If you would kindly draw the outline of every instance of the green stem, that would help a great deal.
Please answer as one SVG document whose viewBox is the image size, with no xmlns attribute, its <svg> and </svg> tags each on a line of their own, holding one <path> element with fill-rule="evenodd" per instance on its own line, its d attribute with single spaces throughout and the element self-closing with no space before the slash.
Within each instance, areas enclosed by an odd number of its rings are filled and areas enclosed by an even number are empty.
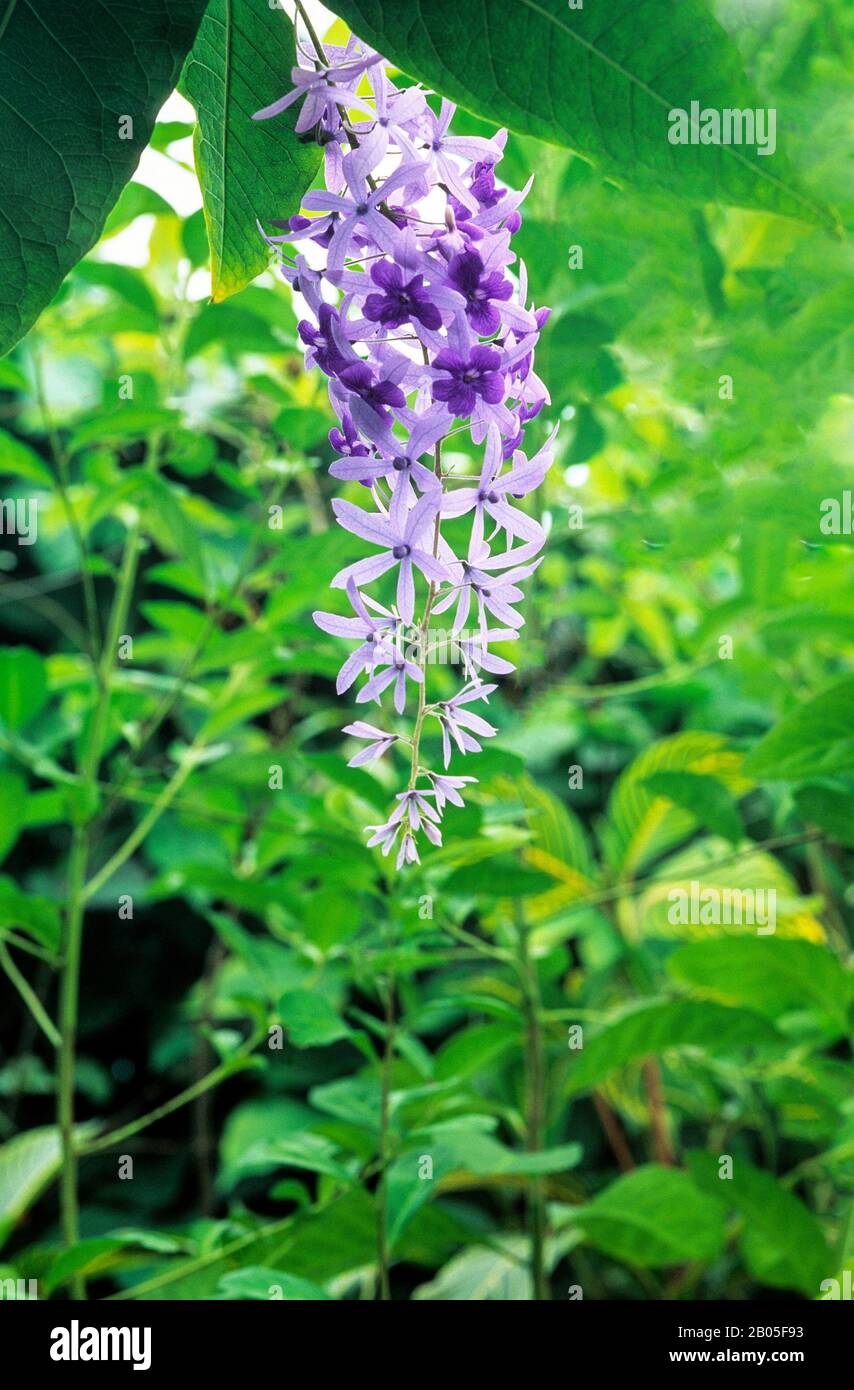
<svg viewBox="0 0 854 1390">
<path fill-rule="evenodd" d="M 82 1144 L 78 1151 L 80 1156 L 87 1157 L 110 1149 L 191 1102 L 243 1068 L 248 1058 L 264 1033 L 260 1028 L 242 1045 L 235 1054 L 199 1080 L 160 1106 L 133 1121 L 102 1136 Z"/>
<path fill-rule="evenodd" d="M 62 1154 L 60 1197 L 62 1234 L 67 1249 L 79 1240 L 78 1161 L 74 1135 L 76 1050 L 81 956 L 86 902 L 85 884 L 89 853 L 89 828 L 96 794 L 98 769 L 109 717 L 110 699 L 110 679 L 119 636 L 127 615 L 136 572 L 139 537 L 138 521 L 128 532 L 104 645 L 97 668 L 97 700 L 85 740 L 79 768 L 84 805 L 74 829 L 68 871 L 66 924 L 59 995 L 59 1024 L 60 1042 L 57 1087 L 57 1112 Z M 71 1279 L 71 1297 L 77 1300 L 86 1298 L 85 1280 L 78 1273 Z"/>
<path fill-rule="evenodd" d="M 419 643 L 418 664 L 425 676 L 418 688 L 418 704 L 415 725 L 413 730 L 410 775 L 408 789 L 412 790 L 416 784 L 419 767 L 420 740 L 426 711 L 426 689 L 427 637 L 432 609 L 438 586 L 431 581 L 429 588 L 423 617 L 419 626 Z M 442 444 L 439 440 L 434 449 L 434 470 L 437 478 L 442 479 L 441 460 Z M 438 512 L 434 523 L 433 558 L 437 558 L 440 536 L 440 524 L 441 512 Z M 429 359 L 425 349 L 425 360 Z"/>
<path fill-rule="evenodd" d="M 525 925 L 519 911 L 516 924 L 519 973 L 523 992 L 523 1011 L 525 1026 L 526 1124 L 526 1150 L 534 1154 L 542 1149 L 545 1124 L 546 1088 L 543 1039 L 540 1019 L 541 1003 L 536 969 L 531 959 Z M 531 1249 L 530 1264 L 534 1301 L 549 1301 L 550 1293 L 545 1266 L 545 1242 L 546 1220 L 544 1183 L 539 1176 L 530 1176 L 528 1188 L 528 1220 Z"/>
<path fill-rule="evenodd" d="M 100 629 L 94 583 L 89 567 L 86 545 L 70 497 L 70 460 L 57 431 L 51 415 L 45 390 L 41 358 L 38 352 L 32 349 L 33 378 L 36 400 L 57 469 L 56 483 L 61 502 L 78 557 L 90 643 L 89 657 L 95 663 Z"/>
<path fill-rule="evenodd" d="M 170 715 L 188 686 L 213 634 L 217 631 L 218 623 L 239 597 L 260 549 L 261 527 L 256 527 L 254 537 L 248 546 L 232 582 L 219 603 L 212 607 L 194 644 L 176 672 L 174 684 L 148 719 L 141 726 L 132 756 L 127 754 L 116 770 L 116 779 L 122 779 L 121 784 L 112 797 L 105 814 L 113 809 L 122 792 L 122 788 L 129 779 L 141 754 L 162 724 Z M 266 504 L 267 509 L 277 503 L 284 489 L 285 479 L 277 479 L 268 496 Z"/>
<path fill-rule="evenodd" d="M 303 5 L 300 0 L 295 0 L 295 8 L 302 19 L 314 48 L 317 56 L 325 66 L 329 66 L 328 59 L 321 41 Z"/>
<path fill-rule="evenodd" d="M 171 804 L 194 769 L 196 764 L 191 755 L 192 751 L 198 751 L 200 744 L 194 743 L 175 773 L 159 794 L 146 814 L 107 862 L 83 885 L 82 892 L 84 903 L 96 894 L 136 850 Z"/>
<path fill-rule="evenodd" d="M 394 1014 L 394 980 L 391 974 L 386 981 L 385 1016 L 385 1041 L 382 1064 L 381 1103 L 379 1149 L 379 1179 L 377 1191 L 377 1244 L 379 1297 L 380 1301 L 390 1301 L 390 1262 L 388 1240 L 387 1199 L 387 1176 L 389 1160 L 390 1116 L 390 1100 L 394 1046 L 395 1019 Z"/>
<path fill-rule="evenodd" d="M 54 1047 L 60 1046 L 60 1036 L 54 1024 L 27 980 L 18 969 L 5 944 L 0 941 L 0 964 L 30 1011 L 34 1019 Z"/>
<path fill-rule="evenodd" d="M 84 915 L 84 903 L 82 892 L 88 855 L 88 835 L 85 827 L 79 825 L 74 828 L 68 875 L 68 906 L 65 933 L 64 964 L 60 980 L 59 1003 L 60 1046 L 58 1076 L 58 1120 L 61 1144 L 61 1172 L 60 1195 L 62 1235 L 66 1248 L 73 1246 L 79 1240 L 79 1224 L 77 1154 L 74 1139 L 74 1098 L 80 961 Z M 71 1280 L 71 1297 L 75 1299 L 85 1298 L 85 1283 L 78 1274 Z"/>
</svg>

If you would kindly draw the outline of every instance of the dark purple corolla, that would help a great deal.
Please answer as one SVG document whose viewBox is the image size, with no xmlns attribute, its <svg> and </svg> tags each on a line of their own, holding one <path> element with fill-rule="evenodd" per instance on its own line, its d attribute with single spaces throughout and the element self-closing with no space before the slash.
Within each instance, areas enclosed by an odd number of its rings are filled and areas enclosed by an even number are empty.
<svg viewBox="0 0 854 1390">
<path fill-rule="evenodd" d="M 433 399 L 446 403 L 449 411 L 461 420 L 471 415 L 479 397 L 489 404 L 496 405 L 505 398 L 505 382 L 501 370 L 501 354 L 494 349 L 480 345 L 473 348 L 469 357 L 465 359 L 453 350 L 442 350 L 432 363 L 435 374 L 432 389 Z"/>
<path fill-rule="evenodd" d="M 490 337 L 497 332 L 501 324 L 501 316 L 496 303 L 509 300 L 513 293 L 513 287 L 500 271 L 487 272 L 480 254 L 472 249 L 455 255 L 448 268 L 448 284 L 463 296 L 466 303 L 466 313 L 473 330 L 481 336 Z"/>
<path fill-rule="evenodd" d="M 417 322 L 430 329 L 436 330 L 442 326 L 442 314 L 432 300 L 421 273 L 406 280 L 400 267 L 385 260 L 372 266 L 370 272 L 372 281 L 381 289 L 382 293 L 369 295 L 365 302 L 364 311 L 366 318 L 387 328 L 397 328 L 410 321 Z"/>
</svg>

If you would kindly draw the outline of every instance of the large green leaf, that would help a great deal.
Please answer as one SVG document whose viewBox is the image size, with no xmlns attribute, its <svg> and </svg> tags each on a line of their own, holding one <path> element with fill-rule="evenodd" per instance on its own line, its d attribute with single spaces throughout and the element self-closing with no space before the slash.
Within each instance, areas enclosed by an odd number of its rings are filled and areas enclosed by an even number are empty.
<svg viewBox="0 0 854 1390">
<path fill-rule="evenodd" d="M 766 1019 L 748 1010 L 727 1008 L 711 1001 L 685 1001 L 653 1003 L 633 1010 L 598 1032 L 575 1054 L 566 1091 L 572 1095 L 596 1086 L 618 1068 L 633 1060 L 679 1048 L 694 1047 L 709 1049 L 717 1058 L 741 1049 L 772 1044 L 779 1039 L 777 1033 Z"/>
<path fill-rule="evenodd" d="M 242 4 L 237 0 L 211 0 L 186 65 L 181 85 L 196 108 L 198 120 L 195 149 L 211 253 L 212 299 L 219 302 L 243 288 L 269 265 L 269 251 L 256 226 L 298 212 L 302 196 L 315 175 L 320 159 L 317 145 L 302 143 L 294 134 L 295 113 L 289 111 L 267 122 L 254 122 L 252 114 L 281 96 L 289 85 L 295 50 L 292 24 L 280 8 L 263 3 Z"/>
<path fill-rule="evenodd" d="M 534 1152 L 510 1149 L 482 1130 L 465 1127 L 465 1120 L 458 1125 L 452 1123 L 424 1132 L 419 1136 L 417 1148 L 401 1156 L 389 1169 L 387 1183 L 389 1238 L 395 1244 L 408 1223 L 424 1203 L 436 1195 L 441 1180 L 452 1174 L 471 1175 L 476 1178 L 503 1177 L 524 1180 L 536 1176 L 564 1172 L 576 1166 L 582 1157 L 581 1145 L 573 1143 Z M 432 1160 L 428 1177 L 421 1168 L 424 1158 Z M 453 1179 L 446 1185 L 454 1187 Z"/>
<path fill-rule="evenodd" d="M 577 1213 L 577 1221 L 591 1243 L 612 1257 L 640 1267 L 663 1267 L 687 1261 L 706 1261 L 714 1258 L 723 1246 L 725 1209 L 721 1201 L 700 1191 L 685 1171 L 648 1164 L 621 1177 Z"/>
<path fill-rule="evenodd" d="M 797 884 L 780 861 L 761 849 L 740 852 L 734 857 L 724 841 L 709 839 L 696 842 L 666 860 L 649 881 L 649 886 L 632 902 L 625 900 L 620 905 L 621 922 L 632 937 L 689 940 L 714 936 L 755 934 L 759 928 L 771 925 L 778 936 L 799 937 L 817 942 L 824 941 L 824 929 L 812 910 L 818 905 L 800 894 Z"/>
<path fill-rule="evenodd" d="M 458 0 L 344 0 L 336 7 L 352 29 L 402 68 L 475 113 L 555 144 L 564 144 L 597 161 L 603 169 L 647 187 L 669 189 L 695 199 L 713 199 L 775 210 L 810 220 L 831 220 L 827 213 L 798 191 L 780 152 L 762 156 L 750 145 L 670 144 L 668 114 L 674 107 L 689 111 L 692 100 L 714 110 L 756 108 L 736 48 L 702 0 L 649 0 L 642 6 L 588 4 L 575 10 L 561 0 L 490 0 L 490 4 L 460 5 Z"/>
<path fill-rule="evenodd" d="M 688 1167 L 699 1188 L 733 1207 L 744 1219 L 742 1241 L 746 1262 L 755 1279 L 769 1286 L 796 1289 L 811 1297 L 819 1298 L 821 1281 L 833 1273 L 833 1258 L 820 1227 L 806 1207 L 771 1174 L 756 1168 L 739 1156 L 734 1157 L 731 1178 L 721 1179 L 718 1155 L 695 1151 L 687 1156 Z"/>
<path fill-rule="evenodd" d="M 810 1009 L 827 1018 L 841 1031 L 845 1030 L 854 984 L 854 974 L 845 970 L 827 948 L 806 941 L 746 936 L 696 942 L 680 947 L 668 960 L 668 970 L 674 979 L 712 996 L 719 1002 L 745 1006 L 772 1018 L 792 1009 Z"/>
<path fill-rule="evenodd" d="M 851 714 L 854 703 L 854 676 L 848 676 L 792 711 L 758 743 L 746 760 L 745 769 L 753 775 L 776 779 L 791 780 L 812 779 L 819 775 L 854 771 L 854 731 Z"/>
<path fill-rule="evenodd" d="M 206 0 L 149 0 L 143 5 L 128 5 L 125 0 L 101 0 L 98 5 L 33 4 L 10 0 L 0 21 L 0 259 L 0 353 L 8 350 L 36 319 L 70 269 L 96 242 L 108 214 L 134 170 L 152 132 L 158 110 L 172 90 L 203 13 Z"/>
</svg>

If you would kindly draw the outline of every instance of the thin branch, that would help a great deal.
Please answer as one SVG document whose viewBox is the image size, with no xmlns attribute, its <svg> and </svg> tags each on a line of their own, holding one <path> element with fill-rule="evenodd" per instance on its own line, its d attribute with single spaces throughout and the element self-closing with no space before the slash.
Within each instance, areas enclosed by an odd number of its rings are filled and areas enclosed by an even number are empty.
<svg viewBox="0 0 854 1390">
<path fill-rule="evenodd" d="M 27 980 L 19 970 L 4 943 L 0 941 L 0 964 L 13 985 L 30 1011 L 34 1019 L 54 1048 L 58 1048 L 61 1042 L 60 1034 Z"/>
<path fill-rule="evenodd" d="M 625 1173 L 634 1170 L 635 1164 L 631 1151 L 617 1114 L 599 1092 L 594 1090 L 591 1096 L 592 1101 L 601 1125 L 621 1172 Z"/>
<path fill-rule="evenodd" d="M 36 401 L 50 445 L 56 467 L 56 483 L 67 522 L 77 551 L 84 594 L 84 601 L 91 643 L 83 650 L 88 650 L 91 660 L 95 662 L 99 643 L 100 627 L 93 578 L 88 566 L 88 554 L 84 538 L 70 499 L 70 460 L 57 431 L 47 401 L 40 355 L 33 346 L 31 350 Z"/>
<path fill-rule="evenodd" d="M 240 1071 L 248 1064 L 249 1056 L 263 1035 L 263 1029 L 257 1029 L 235 1054 L 205 1076 L 163 1104 L 139 1118 L 98 1138 L 85 1142 L 78 1147 L 78 1156 L 85 1157 L 111 1149 L 170 1114 L 181 1108 L 224 1080 Z"/>
</svg>

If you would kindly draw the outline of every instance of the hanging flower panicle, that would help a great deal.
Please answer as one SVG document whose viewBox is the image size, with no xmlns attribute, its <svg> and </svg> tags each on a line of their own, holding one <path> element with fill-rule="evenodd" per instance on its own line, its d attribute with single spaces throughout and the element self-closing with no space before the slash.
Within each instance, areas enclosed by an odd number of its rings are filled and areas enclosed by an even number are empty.
<svg viewBox="0 0 854 1390">
<path fill-rule="evenodd" d="M 554 434 L 532 458 L 524 453 L 525 427 L 550 398 L 534 369 L 534 351 L 549 310 L 528 308 L 526 271 L 511 248 L 524 196 L 495 181 L 508 133 L 489 139 L 451 134 L 455 106 L 444 100 L 437 115 L 420 86 L 397 88 L 382 57 L 352 36 L 345 46 L 323 45 L 311 34 L 292 73 L 293 89 L 254 118 L 266 120 L 302 100 L 296 128 L 324 146 L 325 189 L 306 194 L 303 213 L 262 234 L 280 256 L 283 275 L 306 304 L 298 330 L 307 360 L 329 378 L 329 396 L 340 425 L 330 432 L 334 477 L 369 489 L 366 507 L 340 499 L 333 504 L 338 524 L 370 545 L 372 553 L 336 574 L 332 586 L 346 589 L 354 617 L 315 613 L 319 628 L 356 644 L 337 677 L 339 694 L 364 677 L 356 702 L 380 704 L 388 694 L 400 716 L 414 700 L 414 726 L 408 737 L 359 720 L 343 730 L 364 743 L 350 765 L 363 765 L 398 745 L 408 750 L 409 779 L 386 823 L 368 827 L 369 844 L 396 851 L 398 866 L 419 861 L 418 837 L 439 845 L 445 805 L 462 805 L 461 789 L 477 779 L 430 770 L 420 762 L 421 738 L 429 720 L 441 735 L 445 770 L 454 753 L 476 752 L 497 729 L 471 707 L 497 688 L 480 677 L 516 669 L 489 650 L 490 643 L 516 638 L 524 622 L 517 609 L 546 537 L 540 524 L 514 504 L 538 488 L 551 464 Z M 425 673 L 431 652 L 431 618 L 453 608 L 452 644 L 464 682 L 453 699 L 428 702 Z M 480 475 L 462 479 L 442 463 L 442 440 L 463 428 L 484 452 Z M 455 553 L 441 529 L 444 519 L 471 517 L 465 555 Z M 396 576 L 395 608 L 386 609 L 363 590 L 390 572 Z M 473 610 L 478 626 L 465 629 Z"/>
</svg>

